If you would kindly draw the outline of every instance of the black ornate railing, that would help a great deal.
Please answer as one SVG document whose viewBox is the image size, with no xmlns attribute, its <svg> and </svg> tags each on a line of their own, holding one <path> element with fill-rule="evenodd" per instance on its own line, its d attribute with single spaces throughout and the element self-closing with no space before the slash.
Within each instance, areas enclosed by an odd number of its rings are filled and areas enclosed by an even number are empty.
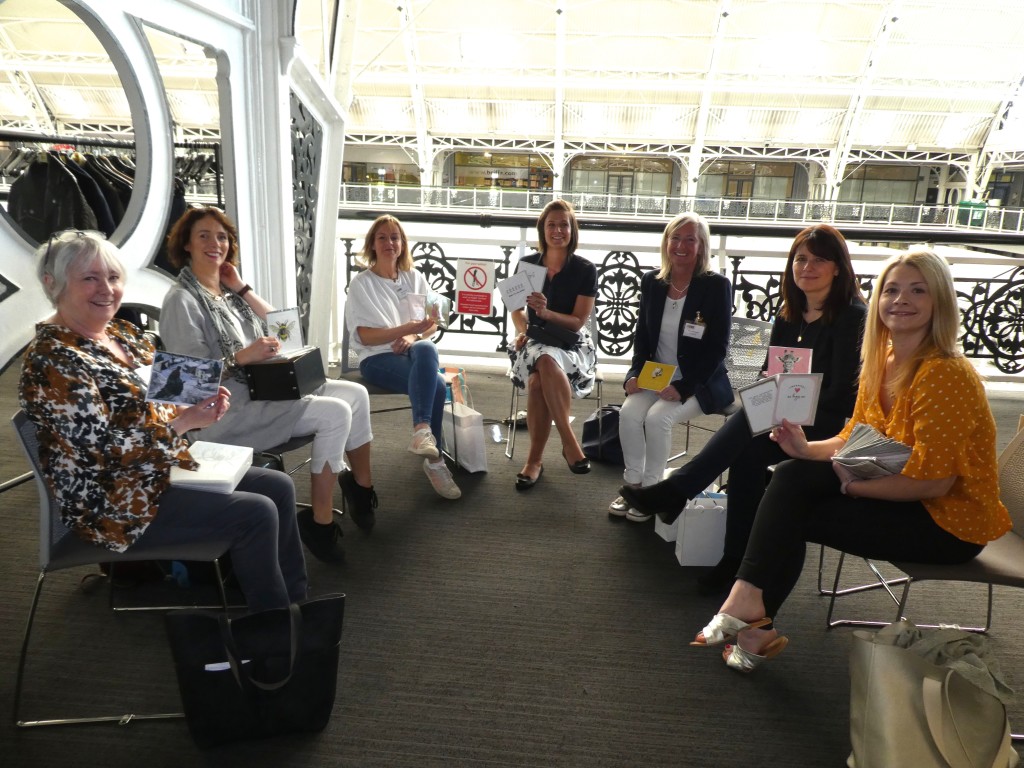
<svg viewBox="0 0 1024 768">
<path fill-rule="evenodd" d="M 323 139 L 323 128 L 294 92 L 290 92 L 293 183 L 293 212 L 295 244 L 296 298 L 304 338 L 308 339 L 316 215 L 316 208 L 319 195 L 318 183 Z"/>
<path fill-rule="evenodd" d="M 967 357 L 991 361 L 1000 372 L 1010 375 L 1024 373 L 1024 267 L 1017 267 L 1002 277 L 954 277 L 963 317 L 961 343 Z M 598 263 L 598 294 L 595 304 L 598 348 L 603 357 L 621 358 L 630 356 L 637 319 L 641 278 L 654 264 L 627 250 L 611 250 Z M 745 255 L 731 256 L 734 316 L 770 321 L 776 314 L 781 302 L 781 271 L 743 268 Z M 433 291 L 455 298 L 456 262 L 448 259 L 438 242 L 418 242 L 412 249 L 417 268 L 423 273 Z M 468 333 L 497 336 L 495 351 L 507 351 L 508 331 L 508 312 L 493 309 L 490 317 L 455 314 L 446 334 Z M 494 259 L 497 280 L 506 278 L 515 246 L 501 245 L 502 257 Z M 353 250 L 354 239 L 344 239 L 348 279 L 359 269 Z M 870 297 L 876 274 L 857 274 L 864 296 Z M 473 256 L 486 261 L 487 256 Z"/>
</svg>

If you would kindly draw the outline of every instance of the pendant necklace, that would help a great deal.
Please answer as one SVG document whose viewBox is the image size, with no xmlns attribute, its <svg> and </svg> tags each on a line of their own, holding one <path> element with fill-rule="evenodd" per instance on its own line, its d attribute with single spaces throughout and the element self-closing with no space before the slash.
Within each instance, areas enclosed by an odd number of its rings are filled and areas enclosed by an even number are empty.
<svg viewBox="0 0 1024 768">
<path fill-rule="evenodd" d="M 804 333 L 807 327 L 806 321 L 802 320 L 798 331 L 797 340 L 798 343 L 802 342 Z"/>
<path fill-rule="evenodd" d="M 681 288 L 677 288 L 670 284 L 669 287 L 669 291 L 675 291 L 680 294 L 678 298 L 674 298 L 669 294 L 669 298 L 672 302 L 672 310 L 677 310 L 679 302 L 685 298 L 690 283 L 688 282 Z"/>
</svg>

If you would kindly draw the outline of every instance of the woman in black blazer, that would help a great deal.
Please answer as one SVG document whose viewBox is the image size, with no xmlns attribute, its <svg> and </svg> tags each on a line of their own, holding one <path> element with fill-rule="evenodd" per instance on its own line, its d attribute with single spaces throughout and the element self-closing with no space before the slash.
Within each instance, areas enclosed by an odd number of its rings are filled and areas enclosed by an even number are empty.
<svg viewBox="0 0 1024 768">
<path fill-rule="evenodd" d="M 625 463 L 624 483 L 633 488 L 653 485 L 662 479 L 670 452 L 672 427 L 704 413 L 719 411 L 734 400 L 724 361 L 730 336 L 732 308 L 730 282 L 722 275 L 709 271 L 709 225 L 696 213 L 683 213 L 671 221 L 664 231 L 661 244 L 661 268 L 645 274 L 641 282 L 641 294 L 633 357 L 623 385 L 627 396 L 620 413 L 619 433 Z M 639 522 L 650 518 L 633 511 L 620 495 L 609 507 L 609 513 Z M 651 379 L 640 374 L 648 361 L 660 375 Z M 674 373 L 657 365 L 676 366 Z"/>
</svg>

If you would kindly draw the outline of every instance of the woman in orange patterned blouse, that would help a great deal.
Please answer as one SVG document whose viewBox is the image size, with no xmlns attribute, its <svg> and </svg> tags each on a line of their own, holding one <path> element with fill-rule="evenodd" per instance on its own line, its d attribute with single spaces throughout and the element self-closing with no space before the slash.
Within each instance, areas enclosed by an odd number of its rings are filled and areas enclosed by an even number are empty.
<svg viewBox="0 0 1024 768">
<path fill-rule="evenodd" d="M 780 463 L 759 507 L 744 559 L 730 594 L 714 618 L 697 637 L 694 645 L 717 645 L 730 639 L 723 656 L 730 667 L 747 673 L 782 650 L 788 641 L 771 626 L 771 619 L 791 591 L 804 568 L 805 542 L 819 543 L 865 558 L 943 564 L 966 562 L 1012 527 L 1008 512 L 999 499 L 994 423 L 980 378 L 958 349 L 960 317 L 951 275 L 945 262 L 931 251 L 922 250 L 893 257 L 882 269 L 868 309 L 859 391 L 852 419 L 835 438 L 808 443 L 800 427 L 785 421 L 771 436 L 794 460 Z M 864 423 L 911 448 L 911 455 L 901 473 L 860 480 L 830 459 L 845 444 L 856 423 Z"/>
<path fill-rule="evenodd" d="M 95 233 L 65 232 L 53 237 L 37 251 L 41 282 L 57 313 L 37 325 L 37 335 L 26 351 L 19 387 L 20 405 L 38 429 L 41 465 L 61 510 L 63 522 L 83 539 L 122 553 L 141 540 L 148 545 L 172 546 L 198 540 L 223 543 L 232 556 L 232 565 L 251 611 L 278 608 L 306 597 L 307 577 L 295 519 L 295 491 L 291 479 L 282 472 L 251 468 L 231 494 L 192 490 L 169 484 L 172 466 L 195 469 L 184 434 L 216 422 L 229 407 L 227 389 L 191 407 L 178 409 L 145 401 L 146 388 L 137 370 L 152 363 L 154 347 L 133 324 L 113 318 L 121 304 L 125 273 L 116 247 Z"/>
</svg>

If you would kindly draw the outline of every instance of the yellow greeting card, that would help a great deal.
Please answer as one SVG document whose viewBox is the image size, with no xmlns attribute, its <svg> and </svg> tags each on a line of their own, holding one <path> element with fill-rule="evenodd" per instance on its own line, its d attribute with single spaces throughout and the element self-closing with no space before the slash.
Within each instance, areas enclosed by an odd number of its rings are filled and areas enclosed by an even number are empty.
<svg viewBox="0 0 1024 768">
<path fill-rule="evenodd" d="M 677 369 L 676 365 L 667 364 L 651 361 L 646 361 L 638 377 L 637 384 L 639 388 L 655 391 L 660 391 L 666 387 L 672 380 Z"/>
</svg>

